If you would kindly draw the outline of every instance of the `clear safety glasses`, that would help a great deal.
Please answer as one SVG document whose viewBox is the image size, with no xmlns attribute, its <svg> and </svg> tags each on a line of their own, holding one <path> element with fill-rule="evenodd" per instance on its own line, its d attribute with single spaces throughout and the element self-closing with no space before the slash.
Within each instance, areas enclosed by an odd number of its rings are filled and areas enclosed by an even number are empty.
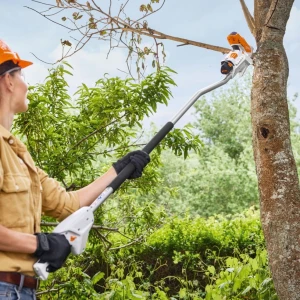
<svg viewBox="0 0 300 300">
<path fill-rule="evenodd" d="M 19 67 L 14 67 L 16 68 L 13 68 L 7 71 L 0 75 L 0 78 L 4 76 L 5 74 L 14 72 L 20 70 L 20 74 L 24 81 L 25 79 L 25 75 L 23 69 Z"/>
</svg>

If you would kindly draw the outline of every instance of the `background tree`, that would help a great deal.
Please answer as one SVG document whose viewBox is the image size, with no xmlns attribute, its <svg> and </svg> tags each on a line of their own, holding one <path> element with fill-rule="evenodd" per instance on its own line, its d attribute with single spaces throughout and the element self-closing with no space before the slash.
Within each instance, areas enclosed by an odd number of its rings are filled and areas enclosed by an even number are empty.
<svg viewBox="0 0 300 300">
<path fill-rule="evenodd" d="M 243 0 L 240 0 L 246 20 L 257 44 L 257 50 L 254 56 L 254 71 L 251 101 L 252 132 L 254 156 L 257 172 L 261 206 L 261 218 L 266 241 L 272 274 L 278 295 L 282 299 L 300 299 L 300 267 L 298 262 L 300 258 L 299 238 L 300 196 L 299 183 L 296 165 L 291 146 L 289 117 L 287 101 L 287 91 L 288 63 L 283 44 L 283 39 L 287 23 L 294 0 L 254 0 L 254 17 L 250 14 Z M 112 0 L 107 4 L 105 9 L 100 7 L 95 1 L 84 3 L 74 0 L 63 1 L 59 0 L 55 4 L 48 6 L 50 10 L 58 9 L 64 12 L 70 11 L 74 27 L 69 29 L 81 34 L 75 51 L 79 50 L 87 42 L 96 35 L 108 38 L 111 42 L 116 38 L 117 45 L 124 42 L 128 46 L 129 54 L 135 53 L 138 61 L 143 65 L 143 61 L 148 54 L 152 53 L 156 59 L 153 64 L 158 61 L 160 43 L 156 40 L 169 38 L 187 44 L 196 44 L 192 41 L 175 39 L 151 28 L 144 18 L 156 11 L 152 6 L 154 0 L 147 4 L 142 4 L 140 10 L 145 14 L 140 18 L 129 17 L 124 13 L 129 0 L 123 4 L 116 15 L 112 10 Z M 141 35 L 154 37 L 156 50 L 140 49 Z M 228 50 L 212 46 L 197 44 L 199 46 L 223 52 Z M 132 33 L 127 44 L 123 38 L 128 31 Z M 86 17 L 88 21 L 81 25 L 76 22 Z M 65 46 L 71 45 L 69 41 L 62 41 Z M 137 65 L 138 72 L 142 69 Z M 64 16 L 62 21 L 68 19 Z"/>
<path fill-rule="evenodd" d="M 146 198 L 158 204 L 163 204 L 169 213 L 176 215 L 184 215 L 188 211 L 191 215 L 210 216 L 216 214 L 234 214 L 243 211 L 253 205 L 258 205 L 258 189 L 251 140 L 250 93 L 251 88 L 250 75 L 241 80 L 237 80 L 228 88 L 219 90 L 213 93 L 212 97 L 204 97 L 197 102 L 195 115 L 196 119 L 194 126 L 199 131 L 203 146 L 199 155 L 190 153 L 187 160 L 177 157 L 170 151 L 163 151 L 162 156 L 162 165 L 159 169 L 162 181 L 156 189 L 154 194 Z M 293 103 L 296 98 L 289 101 L 292 143 L 295 150 L 295 156 L 298 169 L 300 168 L 299 153 L 300 146 L 299 133 L 299 123 L 296 116 L 296 110 Z"/>
<path fill-rule="evenodd" d="M 204 97 L 196 103 L 194 130 L 199 133 L 203 144 L 200 154 L 190 153 L 187 160 L 177 157 L 170 151 L 163 151 L 162 156 L 162 165 L 159 169 L 162 181 L 153 196 L 146 197 L 158 204 L 163 204 L 171 214 L 184 216 L 187 211 L 192 215 L 209 216 L 216 214 L 234 214 L 243 211 L 253 205 L 258 205 L 258 191 L 251 142 L 250 95 L 251 83 L 249 76 L 244 79 L 236 81 L 229 88 L 217 91 L 209 98 Z"/>
</svg>

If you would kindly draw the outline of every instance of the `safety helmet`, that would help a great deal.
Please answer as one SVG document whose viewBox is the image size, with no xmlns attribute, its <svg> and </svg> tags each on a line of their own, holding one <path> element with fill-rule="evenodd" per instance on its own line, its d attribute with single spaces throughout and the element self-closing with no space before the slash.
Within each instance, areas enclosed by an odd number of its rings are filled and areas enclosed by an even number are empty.
<svg viewBox="0 0 300 300">
<path fill-rule="evenodd" d="M 24 60 L 21 59 L 17 53 L 12 51 L 6 43 L 2 40 L 0 40 L 0 76 L 8 71 L 12 69 L 23 68 L 24 68 L 32 64 L 32 62 Z"/>
</svg>

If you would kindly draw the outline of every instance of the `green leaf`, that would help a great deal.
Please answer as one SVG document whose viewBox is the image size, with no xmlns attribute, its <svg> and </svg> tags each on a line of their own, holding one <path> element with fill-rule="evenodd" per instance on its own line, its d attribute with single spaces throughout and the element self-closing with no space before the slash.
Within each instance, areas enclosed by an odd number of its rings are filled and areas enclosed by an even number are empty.
<svg viewBox="0 0 300 300">
<path fill-rule="evenodd" d="M 94 285 L 100 281 L 100 280 L 104 278 L 105 274 L 105 273 L 100 271 L 96 273 L 92 278 L 92 282 Z"/>
<path fill-rule="evenodd" d="M 179 297 L 180 299 L 184 299 L 186 297 L 187 293 L 186 292 L 186 288 L 181 288 L 179 292 Z"/>
<path fill-rule="evenodd" d="M 215 274 L 215 267 L 213 266 L 208 266 L 207 270 L 213 275 Z"/>
</svg>

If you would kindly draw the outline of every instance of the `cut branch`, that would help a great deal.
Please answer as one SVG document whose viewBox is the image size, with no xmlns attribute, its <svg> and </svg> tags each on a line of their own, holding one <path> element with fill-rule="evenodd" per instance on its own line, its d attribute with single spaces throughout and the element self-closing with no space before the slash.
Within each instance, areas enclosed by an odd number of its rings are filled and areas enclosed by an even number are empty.
<svg viewBox="0 0 300 300">
<path fill-rule="evenodd" d="M 230 52 L 230 49 L 218 46 L 208 44 L 191 40 L 186 39 L 169 35 L 165 34 L 149 28 L 145 29 L 144 28 L 138 29 L 137 29 L 130 27 L 126 27 L 122 29 L 122 31 L 133 32 L 150 37 L 157 39 L 170 40 L 174 41 L 179 42 L 185 45 L 191 45 L 211 50 L 220 52 L 224 54 Z"/>
<path fill-rule="evenodd" d="M 46 14 L 46 13 L 33 8 L 27 7 L 48 20 L 61 26 L 70 31 L 71 34 L 77 33 L 80 37 L 74 37 L 78 44 L 74 47 L 71 47 L 67 53 L 63 53 L 61 59 L 57 60 L 56 64 L 64 59 L 73 55 L 80 50 L 92 39 L 98 39 L 104 41 L 110 40 L 110 48 L 108 55 L 112 49 L 126 45 L 128 52 L 128 58 L 126 61 L 130 76 L 134 77 L 131 72 L 131 65 L 135 62 L 138 78 L 142 77 L 145 70 L 145 63 L 149 56 L 153 56 L 152 66 L 160 70 L 160 63 L 165 61 L 164 43 L 157 41 L 169 40 L 177 42 L 181 45 L 191 45 L 223 53 L 228 53 L 230 49 L 170 35 L 149 28 L 147 18 L 162 9 L 166 1 L 162 0 L 158 6 L 153 2 L 141 9 L 142 16 L 132 19 L 127 15 L 125 10 L 130 0 L 126 0 L 118 7 L 114 7 L 114 1 L 108 0 L 107 7 L 94 0 L 90 2 L 79 1 L 67 1 L 59 0 L 56 6 L 50 6 L 51 10 L 56 7 L 57 13 Z M 154 44 L 150 48 L 142 46 L 145 43 L 140 36 L 148 37 L 154 40 Z M 69 17 L 65 16 L 62 17 L 63 22 L 67 21 L 71 23 L 65 24 L 58 21 L 59 15 L 63 11 L 73 14 Z M 49 12 L 49 6 L 41 1 L 34 0 L 33 2 L 46 5 Z"/>
</svg>

